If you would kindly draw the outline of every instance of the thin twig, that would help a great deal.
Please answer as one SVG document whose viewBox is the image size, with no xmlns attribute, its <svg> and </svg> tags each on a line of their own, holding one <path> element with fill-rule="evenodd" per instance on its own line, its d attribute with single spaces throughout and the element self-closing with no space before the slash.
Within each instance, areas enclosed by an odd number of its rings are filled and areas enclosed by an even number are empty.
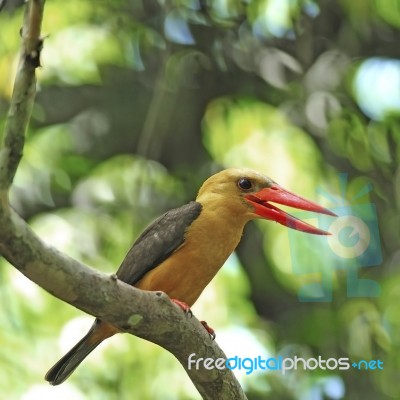
<svg viewBox="0 0 400 400">
<path fill-rule="evenodd" d="M 12 183 L 22 155 L 25 139 L 25 133 L 28 126 L 36 92 L 36 81 L 35 70 L 39 65 L 40 53 L 42 46 L 42 40 L 40 36 L 42 17 L 45 0 L 30 0 L 25 10 L 24 23 L 22 30 L 22 47 L 9 110 L 6 120 L 2 145 L 0 149 L 0 197 L 4 199 Z"/>
</svg>

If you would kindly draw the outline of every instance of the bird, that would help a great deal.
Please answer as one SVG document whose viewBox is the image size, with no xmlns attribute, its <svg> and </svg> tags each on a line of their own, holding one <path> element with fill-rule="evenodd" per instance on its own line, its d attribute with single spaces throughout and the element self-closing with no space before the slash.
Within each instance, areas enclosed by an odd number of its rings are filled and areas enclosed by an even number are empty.
<svg viewBox="0 0 400 400">
<path fill-rule="evenodd" d="M 193 305 L 224 263 L 240 242 L 244 227 L 250 220 L 261 219 L 273 221 L 293 229 L 316 235 L 325 235 L 330 234 L 283 211 L 271 203 L 275 203 L 303 210 L 335 216 L 333 212 L 315 203 L 286 190 L 270 178 L 256 171 L 246 168 L 228 168 L 217 173 L 208 178 L 199 189 L 196 199 L 180 207 L 166 212 L 148 226 L 132 245 L 116 273 L 118 279 L 139 289 L 150 291 L 162 291 L 186 311 Z M 87 334 L 48 371 L 44 378 L 52 385 L 58 385 L 65 381 L 85 358 L 104 340 L 122 331 L 106 321 L 96 318 Z M 212 334 L 212 329 L 204 322 L 205 328 Z"/>
</svg>

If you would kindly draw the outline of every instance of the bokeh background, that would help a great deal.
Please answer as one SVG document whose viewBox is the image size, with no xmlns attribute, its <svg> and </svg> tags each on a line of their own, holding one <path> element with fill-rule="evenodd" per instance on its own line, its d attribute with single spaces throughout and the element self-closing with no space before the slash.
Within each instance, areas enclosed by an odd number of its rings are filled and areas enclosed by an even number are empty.
<svg viewBox="0 0 400 400">
<path fill-rule="evenodd" d="M 24 154 L 12 193 L 12 204 L 42 238 L 66 253 L 104 272 L 114 272 L 137 235 L 155 216 L 194 198 L 203 179 L 225 167 L 247 166 L 265 173 L 285 187 L 341 213 L 364 216 L 370 234 L 365 257 L 337 256 L 339 250 L 354 247 L 365 235 L 354 226 L 340 226 L 335 244 L 264 221 L 250 224 L 236 253 L 232 256 L 192 310 L 217 330 L 217 341 L 229 357 L 347 357 L 353 361 L 379 359 L 384 362 L 384 370 L 317 370 L 309 371 L 237 373 L 249 399 L 317 400 L 328 399 L 400 399 L 400 290 L 399 213 L 400 191 L 400 4 L 398 0 L 246 0 L 162 0 L 68 1 L 50 0 L 46 3 L 43 32 L 47 34 L 38 77 L 38 92 Z M 178 362 L 164 350 L 133 336 L 118 335 L 96 350 L 66 383 L 53 389 L 42 380 L 46 370 L 89 328 L 92 318 L 49 295 L 0 259 L 0 397 L 11 400 L 158 399 L 196 399 L 200 397 Z M 4 124 L 16 68 L 22 17 L 21 2 L 9 0 L 0 13 L 0 129 Z M 329 228 L 331 221 L 306 216 L 308 221 Z"/>
</svg>

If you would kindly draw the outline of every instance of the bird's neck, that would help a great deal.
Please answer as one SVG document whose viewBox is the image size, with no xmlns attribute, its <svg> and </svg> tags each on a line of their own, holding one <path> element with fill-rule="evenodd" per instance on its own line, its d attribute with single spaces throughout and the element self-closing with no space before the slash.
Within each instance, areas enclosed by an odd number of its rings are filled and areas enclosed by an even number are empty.
<svg viewBox="0 0 400 400">
<path fill-rule="evenodd" d="M 213 199 L 209 198 L 207 203 L 202 203 L 202 209 L 200 217 L 193 222 L 187 239 L 190 243 L 192 238 L 196 238 L 197 245 L 204 257 L 208 253 L 210 258 L 209 264 L 212 269 L 218 270 L 229 256 L 235 249 L 241 238 L 244 226 L 249 220 L 243 213 L 243 205 L 235 205 L 233 201 L 227 205 L 220 201 L 212 201 Z"/>
<path fill-rule="evenodd" d="M 196 202 L 202 203 L 202 213 L 207 214 L 207 218 L 211 221 L 219 222 L 221 225 L 226 227 L 231 226 L 235 229 L 239 229 L 243 230 L 244 225 L 250 220 L 254 218 L 251 212 L 250 207 L 246 213 L 243 208 L 248 208 L 248 205 L 244 199 L 238 197 L 234 198 L 229 198 L 227 199 L 216 193 L 208 192 L 201 195 L 196 198 Z"/>
</svg>

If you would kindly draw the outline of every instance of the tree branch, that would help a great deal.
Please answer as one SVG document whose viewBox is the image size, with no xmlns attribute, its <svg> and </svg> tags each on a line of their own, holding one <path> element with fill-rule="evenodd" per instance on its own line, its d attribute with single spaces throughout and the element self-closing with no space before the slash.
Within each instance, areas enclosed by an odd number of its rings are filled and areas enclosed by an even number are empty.
<svg viewBox="0 0 400 400">
<path fill-rule="evenodd" d="M 246 399 L 245 395 L 230 369 L 217 370 L 198 369 L 188 367 L 188 358 L 191 353 L 196 353 L 196 358 L 227 358 L 215 342 L 210 339 L 204 328 L 196 318 L 188 318 L 181 309 L 171 303 L 166 295 L 160 292 L 147 292 L 132 287 L 117 279 L 115 275 L 110 276 L 93 270 L 42 242 L 22 219 L 12 210 L 0 209 L 0 253 L 13 265 L 27 277 L 58 298 L 92 315 L 105 320 L 127 332 L 157 344 L 171 352 L 180 362 L 204 399 Z"/>
<path fill-rule="evenodd" d="M 196 318 L 189 318 L 162 293 L 141 291 L 118 280 L 115 275 L 110 276 L 93 270 L 44 243 L 8 204 L 8 192 L 13 180 L 22 155 L 26 130 L 34 101 L 36 81 L 35 70 L 38 66 L 41 47 L 40 29 L 43 12 L 44 0 L 30 0 L 26 9 L 22 34 L 23 41 L 21 55 L 9 112 L 7 117 L 4 134 L 4 138 L 0 152 L 0 253 L 15 267 L 31 280 L 58 298 L 92 315 L 108 321 L 122 330 L 157 344 L 171 352 L 183 366 L 199 392 L 204 399 L 247 399 L 230 369 L 212 369 L 188 367 L 189 354 L 196 353 L 196 358 L 227 358 L 215 342 L 211 340 L 203 327 Z"/>
</svg>

